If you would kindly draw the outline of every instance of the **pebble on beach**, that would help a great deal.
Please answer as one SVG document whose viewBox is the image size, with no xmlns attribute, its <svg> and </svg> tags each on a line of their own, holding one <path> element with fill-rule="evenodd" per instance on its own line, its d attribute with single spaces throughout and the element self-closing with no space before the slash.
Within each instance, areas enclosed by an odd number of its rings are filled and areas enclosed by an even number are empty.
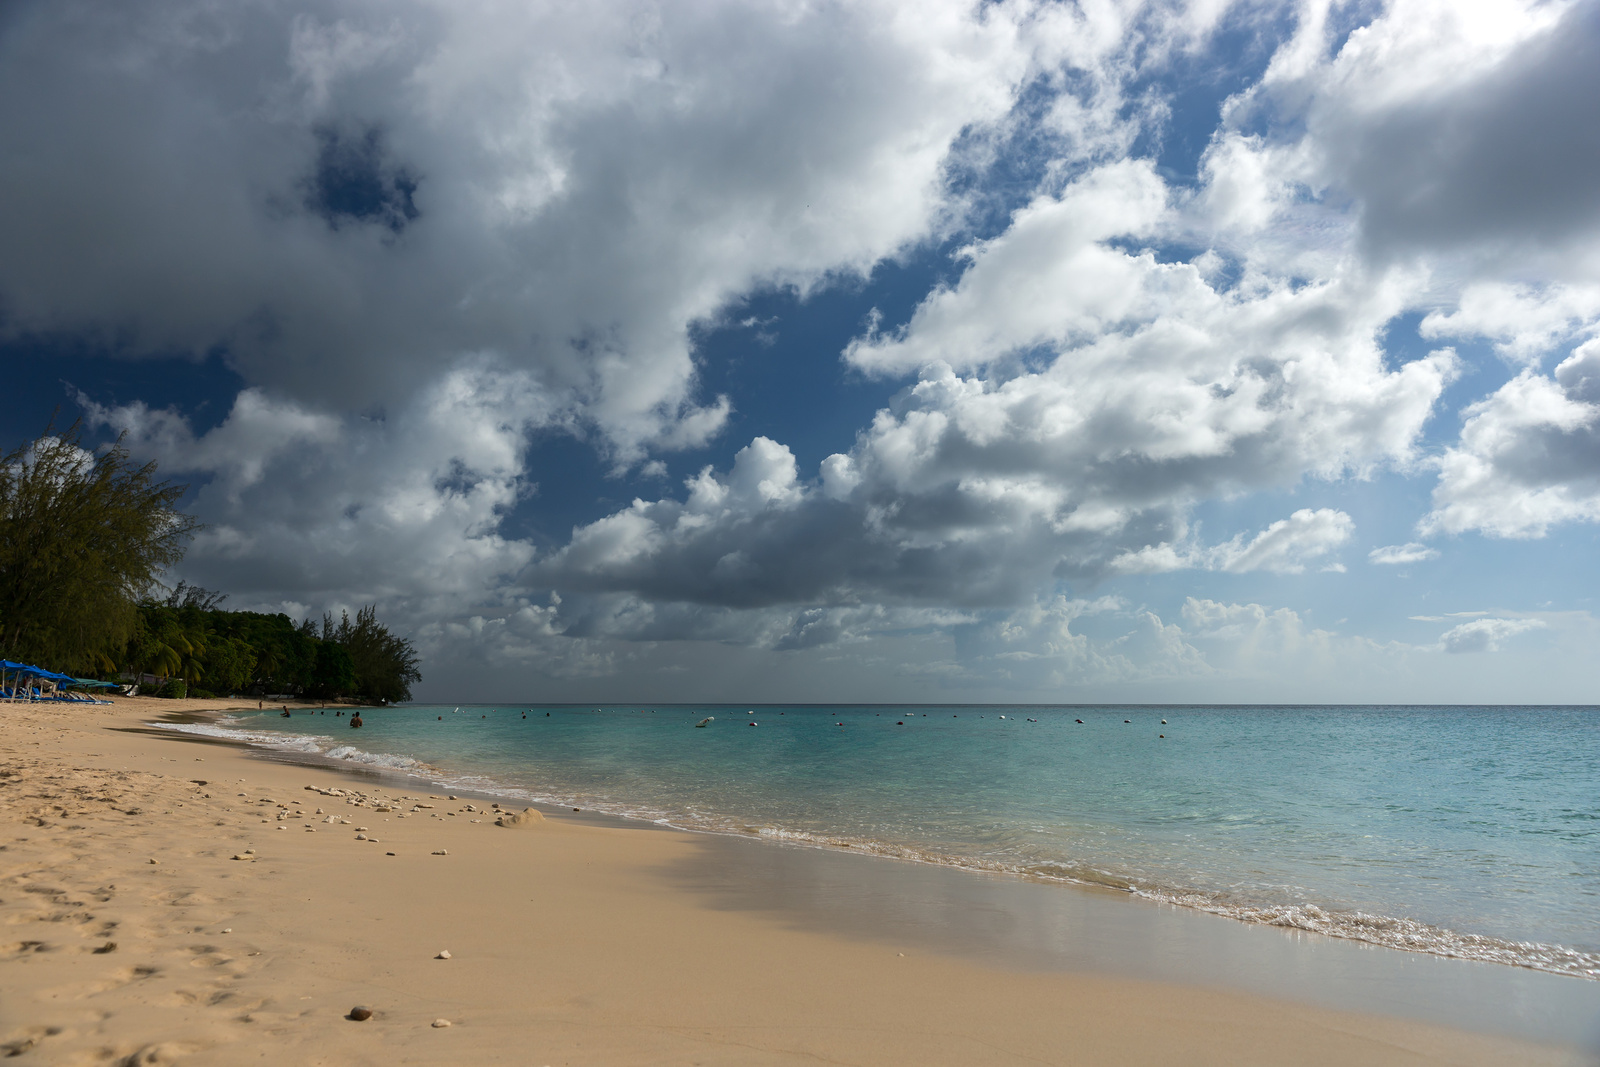
<svg viewBox="0 0 1600 1067">
<path fill-rule="evenodd" d="M 446 949 L 447 950 L 442 950 L 433 958 L 443 960 L 447 960 L 452 958 L 450 951 Z"/>
<path fill-rule="evenodd" d="M 443 1018 L 440 1018 L 433 1021 L 432 1026 L 434 1028 L 448 1028 L 452 1026 L 451 1021 Z"/>
<path fill-rule="evenodd" d="M 435 850 L 430 854 L 438 856 L 448 856 L 448 851 L 444 849 Z"/>
<path fill-rule="evenodd" d="M 353 1021 L 365 1021 L 372 1018 L 373 1014 L 372 1009 L 362 1006 L 355 1006 L 350 1011 L 347 1018 Z"/>
</svg>

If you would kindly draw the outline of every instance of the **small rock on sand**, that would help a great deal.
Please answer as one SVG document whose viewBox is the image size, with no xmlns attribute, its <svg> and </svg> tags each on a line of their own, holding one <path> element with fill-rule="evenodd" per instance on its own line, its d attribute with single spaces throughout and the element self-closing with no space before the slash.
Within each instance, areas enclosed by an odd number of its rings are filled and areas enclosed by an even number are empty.
<svg viewBox="0 0 1600 1067">
<path fill-rule="evenodd" d="M 147 862 L 151 865 L 159 865 L 160 861 L 154 858 L 150 858 Z"/>
<path fill-rule="evenodd" d="M 495 820 L 493 825 L 510 828 L 530 826 L 545 821 L 542 813 L 531 807 L 519 812 L 502 811 Z"/>
<path fill-rule="evenodd" d="M 242 861 L 254 859 L 254 854 L 241 853 L 232 855 L 232 859 Z"/>
<path fill-rule="evenodd" d="M 373 1014 L 372 1009 L 362 1006 L 356 1006 L 351 1009 L 347 1018 L 353 1021 L 365 1021 L 371 1019 Z"/>
<path fill-rule="evenodd" d="M 430 854 L 437 856 L 448 856 L 448 851 L 444 849 L 439 850 L 435 850 Z"/>
<path fill-rule="evenodd" d="M 433 1021 L 432 1026 L 434 1028 L 449 1028 L 452 1024 L 449 1020 L 441 1018 Z"/>
<path fill-rule="evenodd" d="M 358 841 L 364 841 L 369 840 L 365 834 L 361 834 L 357 833 L 354 839 Z"/>
<path fill-rule="evenodd" d="M 447 950 L 442 950 L 433 958 L 443 960 L 447 960 L 452 958 L 450 951 L 446 949 Z"/>
</svg>

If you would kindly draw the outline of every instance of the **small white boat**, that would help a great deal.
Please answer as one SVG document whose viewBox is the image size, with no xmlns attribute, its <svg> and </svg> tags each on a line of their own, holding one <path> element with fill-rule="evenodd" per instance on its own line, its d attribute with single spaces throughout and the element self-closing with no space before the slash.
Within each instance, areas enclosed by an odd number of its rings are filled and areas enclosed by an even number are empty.
<svg viewBox="0 0 1600 1067">
<path fill-rule="evenodd" d="M 714 721 L 714 716 L 708 716 L 695 724 L 696 728 L 703 728 Z"/>
</svg>

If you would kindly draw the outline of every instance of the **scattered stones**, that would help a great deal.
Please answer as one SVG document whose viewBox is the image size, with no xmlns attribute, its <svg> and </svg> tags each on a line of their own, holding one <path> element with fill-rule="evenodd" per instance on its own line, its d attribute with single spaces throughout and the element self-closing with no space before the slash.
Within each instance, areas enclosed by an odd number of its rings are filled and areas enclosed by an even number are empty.
<svg viewBox="0 0 1600 1067">
<path fill-rule="evenodd" d="M 433 1021 L 431 1025 L 434 1028 L 448 1028 L 452 1026 L 451 1020 L 440 1018 Z"/>
<path fill-rule="evenodd" d="M 147 862 L 150 865 L 159 865 L 160 861 L 155 858 L 149 858 Z"/>
<path fill-rule="evenodd" d="M 255 858 L 253 854 L 245 853 L 241 853 L 232 855 L 232 859 L 236 861 L 245 861 L 252 860 Z"/>
<path fill-rule="evenodd" d="M 364 832 L 368 830 L 368 827 L 364 826 L 358 826 L 354 829 L 358 832 Z"/>
<path fill-rule="evenodd" d="M 442 950 L 433 958 L 441 960 L 447 960 L 452 958 L 450 951 L 446 949 L 447 950 Z"/>
<path fill-rule="evenodd" d="M 448 856 L 448 850 L 444 849 L 435 850 L 430 854 L 437 856 Z"/>
<path fill-rule="evenodd" d="M 365 1021 L 371 1019 L 373 1015 L 373 1011 L 369 1008 L 364 1006 L 354 1006 L 346 1017 L 352 1021 Z"/>
<path fill-rule="evenodd" d="M 367 835 L 358 833 L 353 840 L 360 841 L 364 841 L 368 840 Z"/>
<path fill-rule="evenodd" d="M 117 951 L 118 944 L 114 941 L 106 941 L 103 945 L 92 950 L 94 954 L 106 954 Z"/>
</svg>

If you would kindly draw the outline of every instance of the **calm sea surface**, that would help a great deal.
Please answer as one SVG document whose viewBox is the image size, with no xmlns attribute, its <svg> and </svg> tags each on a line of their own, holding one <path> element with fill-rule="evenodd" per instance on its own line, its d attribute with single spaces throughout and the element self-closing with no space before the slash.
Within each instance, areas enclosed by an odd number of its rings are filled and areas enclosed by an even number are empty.
<svg viewBox="0 0 1600 1067">
<path fill-rule="evenodd" d="M 1044 878 L 1109 885 L 1185 906 L 1381 944 L 1600 978 L 1600 708 L 1391 707 L 683 706 L 446 706 L 372 710 L 358 733 L 332 712 L 248 713 L 194 731 L 226 733 L 269 745 L 420 774 L 449 786 L 648 819 L 686 828 L 745 834 Z"/>
</svg>

